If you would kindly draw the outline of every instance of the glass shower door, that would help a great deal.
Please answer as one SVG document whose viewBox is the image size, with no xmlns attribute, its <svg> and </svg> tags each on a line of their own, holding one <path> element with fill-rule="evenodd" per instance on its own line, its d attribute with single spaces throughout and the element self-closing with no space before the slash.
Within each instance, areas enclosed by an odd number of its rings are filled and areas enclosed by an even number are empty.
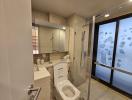
<svg viewBox="0 0 132 100">
<path fill-rule="evenodd" d="M 117 44 L 115 63 L 115 68 L 121 69 L 125 71 L 132 72 L 132 17 L 128 18 L 120 20 L 119 25 L 118 41 Z M 117 87 L 118 88 L 127 92 L 128 93 L 132 94 L 132 76 L 128 74 L 123 73 L 118 71 L 114 71 L 113 80 L 113 86 Z"/>
<path fill-rule="evenodd" d="M 112 22 L 110 23 L 104 24 L 99 26 L 99 33 L 98 42 L 97 55 L 96 62 L 98 63 L 96 66 L 95 76 L 104 81 L 109 83 L 110 82 L 111 70 L 112 69 L 109 69 L 100 65 L 98 65 L 99 64 L 105 65 L 108 66 L 112 66 L 113 53 L 114 47 L 115 36 L 116 26 L 116 22 Z"/>
</svg>

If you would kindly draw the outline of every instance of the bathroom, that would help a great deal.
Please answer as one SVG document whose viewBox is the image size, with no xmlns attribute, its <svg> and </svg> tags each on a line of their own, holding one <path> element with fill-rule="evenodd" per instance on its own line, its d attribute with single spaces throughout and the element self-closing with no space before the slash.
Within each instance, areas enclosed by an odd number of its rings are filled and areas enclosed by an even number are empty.
<svg viewBox="0 0 132 100">
<path fill-rule="evenodd" d="M 32 39 L 33 49 L 34 71 L 35 86 L 41 87 L 40 98 L 38 99 L 44 99 L 49 100 L 49 99 L 53 100 L 57 99 L 58 100 L 60 99 L 56 97 L 54 92 L 56 89 L 55 82 L 56 84 L 55 67 L 55 66 L 59 65 L 62 62 L 66 62 L 67 66 L 67 70 L 68 74 L 67 76 L 69 81 L 74 83 L 77 86 L 85 82 L 87 73 L 88 73 L 87 68 L 88 70 L 87 63 L 87 59 L 86 55 L 88 55 L 88 37 L 89 33 L 87 29 L 89 28 L 87 27 L 82 27 L 81 31 L 80 28 L 84 23 L 85 25 L 85 19 L 77 15 L 72 16 L 67 19 L 61 16 L 56 15 L 52 13 L 46 13 L 34 10 L 32 12 L 32 28 L 32 35 L 33 41 Z M 44 68 L 48 71 L 49 77 L 49 83 L 47 83 L 47 74 L 46 77 L 46 82 L 42 81 L 43 85 L 42 86 L 41 82 L 39 86 L 38 79 L 35 78 L 40 76 L 36 75 Z M 86 46 L 86 48 L 84 48 L 85 56 L 80 58 L 82 49 L 80 49 L 83 42 L 84 40 L 85 42 L 84 46 Z M 78 92 L 76 97 L 74 98 L 79 98 L 78 95 L 80 95 L 80 91 L 74 86 L 73 85 L 73 89 L 75 88 Z M 78 27 L 78 34 L 75 34 L 75 29 L 76 31 Z M 74 60 L 73 56 L 74 54 L 74 57 L 78 58 L 78 60 Z M 50 95 L 49 97 L 45 94 L 48 94 L 48 90 Z M 81 63 L 82 69 L 83 70 L 81 70 L 80 65 Z M 83 41 L 80 37 L 84 38 Z M 80 71 L 81 71 L 82 74 L 80 76 Z M 84 36 L 81 36 L 83 32 Z M 51 89 L 49 91 L 47 87 Z M 76 41 L 78 41 L 77 44 L 76 43 L 75 45 Z M 73 60 L 75 64 L 72 63 Z M 74 48 L 78 48 L 79 49 L 74 49 Z M 75 67 L 77 68 L 73 67 L 73 66 L 77 66 Z M 71 50 L 68 49 L 70 48 Z M 42 72 L 45 73 L 47 72 Z M 78 74 L 78 79 L 77 77 Z M 51 84 L 50 86 L 48 85 Z"/>
<path fill-rule="evenodd" d="M 132 100 L 132 72 L 131 64 L 132 55 L 131 57 L 132 43 L 132 0 L 100 0 L 102 1 L 96 0 L 58 0 L 54 1 L 48 0 L 14 0 L 10 1 L 6 0 L 0 0 L 0 27 L 1 31 L 0 42 L 1 50 L 0 55 L 0 100 Z"/>
</svg>

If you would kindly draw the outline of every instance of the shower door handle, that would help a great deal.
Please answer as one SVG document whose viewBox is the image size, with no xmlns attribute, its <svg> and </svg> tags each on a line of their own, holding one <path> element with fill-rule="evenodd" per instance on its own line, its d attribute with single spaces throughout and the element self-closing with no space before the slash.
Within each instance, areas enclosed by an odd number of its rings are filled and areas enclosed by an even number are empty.
<svg viewBox="0 0 132 100">
<path fill-rule="evenodd" d="M 28 88 L 27 92 L 29 96 L 29 100 L 38 100 L 38 97 L 40 93 L 41 89 L 40 87 L 34 88 L 33 85 L 30 85 L 29 90 Z"/>
</svg>

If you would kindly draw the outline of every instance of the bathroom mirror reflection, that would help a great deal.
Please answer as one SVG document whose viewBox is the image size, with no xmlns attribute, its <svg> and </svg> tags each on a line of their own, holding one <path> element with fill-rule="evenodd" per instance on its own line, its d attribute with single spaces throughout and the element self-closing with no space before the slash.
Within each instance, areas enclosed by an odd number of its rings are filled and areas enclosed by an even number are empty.
<svg viewBox="0 0 132 100">
<path fill-rule="evenodd" d="M 60 52 L 68 52 L 68 48 L 69 36 L 69 28 L 64 26 L 61 28 L 59 28 L 48 26 L 33 25 L 32 28 L 32 40 L 33 50 L 33 54 L 49 53 Z"/>
</svg>

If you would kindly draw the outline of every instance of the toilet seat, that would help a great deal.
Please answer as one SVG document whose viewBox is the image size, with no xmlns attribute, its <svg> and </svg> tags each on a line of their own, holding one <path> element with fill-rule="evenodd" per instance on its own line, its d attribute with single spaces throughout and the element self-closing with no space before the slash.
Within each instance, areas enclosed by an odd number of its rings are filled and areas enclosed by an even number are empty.
<svg viewBox="0 0 132 100">
<path fill-rule="evenodd" d="M 68 80 L 63 80 L 65 81 L 59 82 L 60 83 L 56 84 L 56 88 L 59 93 L 61 96 L 63 100 L 77 100 L 78 99 L 80 95 L 80 91 Z M 74 95 L 73 94 L 69 94 L 74 96 L 67 96 L 66 95 L 64 92 L 64 87 L 67 87 L 67 91 L 69 88 L 69 91 L 74 92 Z"/>
<path fill-rule="evenodd" d="M 60 62 L 55 65 L 54 66 L 54 83 L 56 90 L 56 91 L 58 95 L 54 96 L 58 99 L 56 100 L 79 100 L 80 96 L 80 92 L 68 79 L 68 66 L 67 62 Z"/>
</svg>

